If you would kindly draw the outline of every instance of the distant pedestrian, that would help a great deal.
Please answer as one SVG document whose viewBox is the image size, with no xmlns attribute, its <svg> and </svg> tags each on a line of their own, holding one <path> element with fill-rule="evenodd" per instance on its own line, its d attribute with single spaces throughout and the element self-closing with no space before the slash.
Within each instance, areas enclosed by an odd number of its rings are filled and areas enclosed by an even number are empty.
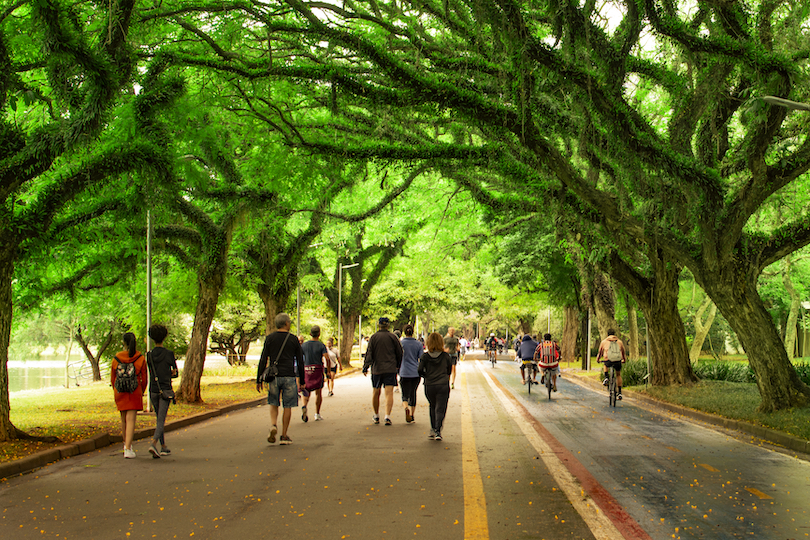
<svg viewBox="0 0 810 540">
<path fill-rule="evenodd" d="M 429 335 L 427 341 L 427 351 L 420 358 L 418 369 L 419 375 L 425 379 L 425 394 L 429 404 L 431 427 L 429 438 L 441 441 L 443 437 L 441 433 L 449 399 L 450 391 L 450 376 L 453 367 L 451 358 L 444 348 L 444 340 L 439 333 L 434 332 Z"/>
<path fill-rule="evenodd" d="M 342 365 L 340 362 L 339 350 L 334 345 L 334 338 L 329 337 L 327 344 L 327 349 L 329 356 L 329 362 L 327 368 L 330 373 L 330 377 L 327 379 L 328 389 L 328 396 L 334 396 L 334 382 L 338 371 L 342 371 Z"/>
<path fill-rule="evenodd" d="M 303 394 L 302 418 L 303 422 L 308 422 L 308 405 L 311 394 L 315 392 L 316 402 L 316 412 L 313 418 L 317 421 L 323 420 L 320 413 L 322 404 L 322 390 L 324 386 L 324 377 L 330 377 L 331 373 L 325 369 L 329 362 L 329 355 L 327 347 L 320 340 L 320 327 L 316 325 L 311 328 L 310 334 L 311 339 L 303 343 L 302 347 L 304 362 L 305 388 L 308 392 Z"/>
<path fill-rule="evenodd" d="M 123 452 L 124 458 L 135 458 L 136 454 L 132 447 L 137 417 L 137 412 L 143 410 L 143 394 L 147 387 L 147 376 L 146 363 L 141 353 L 137 351 L 135 334 L 128 332 L 123 335 L 123 340 L 126 350 L 117 353 L 111 364 L 111 383 L 113 387 L 115 403 L 120 414 L 122 433 L 124 448 Z M 128 381 L 131 385 L 131 391 L 123 388 Z M 120 378 L 118 386 L 115 382 Z"/>
<path fill-rule="evenodd" d="M 403 352 L 402 363 L 399 371 L 400 381 L 400 385 L 402 389 L 402 401 L 405 411 L 406 424 L 414 422 L 414 415 L 416 406 L 417 392 L 420 381 L 418 370 L 419 359 L 423 353 L 424 348 L 421 342 L 413 337 L 414 329 L 413 325 L 407 324 L 404 328 L 404 336 L 401 341 Z"/>
<path fill-rule="evenodd" d="M 371 368 L 373 392 L 372 398 L 373 416 L 373 423 L 378 425 L 380 420 L 379 415 L 381 389 L 385 387 L 386 402 L 385 425 L 390 426 L 392 422 L 390 417 L 393 406 L 393 390 L 397 385 L 397 374 L 402 361 L 403 351 L 400 342 L 393 333 L 389 331 L 390 322 L 388 318 L 383 317 L 378 320 L 378 331 L 370 337 L 363 366 L 363 373 L 365 377 Z"/>
<path fill-rule="evenodd" d="M 267 401 L 270 409 L 271 425 L 269 434 L 267 439 L 269 443 L 275 443 L 278 430 L 277 425 L 279 405 L 283 407 L 282 426 L 282 433 L 280 439 L 280 444 L 285 445 L 293 443 L 287 433 L 293 408 L 298 406 L 298 392 L 304 388 L 305 381 L 304 377 L 303 354 L 297 338 L 290 333 L 291 319 L 287 313 L 279 313 L 275 318 L 274 322 L 277 330 L 266 337 L 258 365 L 256 387 L 260 393 L 263 389 L 263 385 L 267 383 L 268 396 Z M 270 380 L 264 380 L 263 374 L 269 362 L 277 366 L 277 374 Z"/>
<path fill-rule="evenodd" d="M 459 339 L 459 348 L 460 346 L 459 355 L 459 362 L 464 360 L 466 356 L 467 351 L 470 346 L 470 342 L 462 335 Z"/>
<path fill-rule="evenodd" d="M 156 415 L 156 426 L 152 441 L 148 449 L 154 458 L 171 455 L 171 450 L 166 446 L 164 434 L 164 426 L 170 404 L 176 402 L 172 385 L 172 378 L 177 377 L 178 371 L 174 352 L 163 347 L 163 343 L 168 334 L 167 328 L 162 325 L 152 325 L 148 331 L 149 336 L 155 343 L 155 347 L 147 353 L 147 362 L 150 371 L 149 392 L 149 398 Z"/>
<path fill-rule="evenodd" d="M 452 372 L 450 384 L 450 388 L 453 389 L 456 375 L 456 367 L 458 360 L 458 355 L 460 347 L 459 340 L 455 336 L 455 328 L 449 327 L 447 335 L 443 338 L 445 352 L 449 353 L 452 363 Z"/>
</svg>

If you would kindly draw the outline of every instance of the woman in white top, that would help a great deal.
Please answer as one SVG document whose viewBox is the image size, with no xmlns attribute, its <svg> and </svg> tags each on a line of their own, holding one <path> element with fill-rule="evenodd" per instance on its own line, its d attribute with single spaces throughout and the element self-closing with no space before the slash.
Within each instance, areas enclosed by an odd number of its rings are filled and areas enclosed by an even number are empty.
<svg viewBox="0 0 810 540">
<path fill-rule="evenodd" d="M 327 350 L 329 358 L 327 368 L 331 374 L 327 382 L 328 390 L 328 396 L 333 396 L 334 383 L 335 375 L 338 370 L 342 371 L 342 366 L 339 360 L 339 353 L 334 344 L 334 339 L 330 337 L 327 342 Z"/>
</svg>

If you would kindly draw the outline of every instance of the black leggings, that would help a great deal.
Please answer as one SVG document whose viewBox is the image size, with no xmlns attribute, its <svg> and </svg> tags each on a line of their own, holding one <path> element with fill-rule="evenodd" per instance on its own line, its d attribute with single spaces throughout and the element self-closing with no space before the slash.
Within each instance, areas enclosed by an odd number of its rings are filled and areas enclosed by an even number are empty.
<svg viewBox="0 0 810 540">
<path fill-rule="evenodd" d="M 437 433 L 441 432 L 448 405 L 450 390 L 449 384 L 442 384 L 438 385 L 425 385 L 425 395 L 430 405 L 429 409 L 430 415 L 431 426 Z"/>
<path fill-rule="evenodd" d="M 416 406 L 417 393 L 417 389 L 420 383 L 421 379 L 420 377 L 400 377 L 400 383 L 402 395 L 402 401 L 407 402 L 409 406 Z"/>
</svg>

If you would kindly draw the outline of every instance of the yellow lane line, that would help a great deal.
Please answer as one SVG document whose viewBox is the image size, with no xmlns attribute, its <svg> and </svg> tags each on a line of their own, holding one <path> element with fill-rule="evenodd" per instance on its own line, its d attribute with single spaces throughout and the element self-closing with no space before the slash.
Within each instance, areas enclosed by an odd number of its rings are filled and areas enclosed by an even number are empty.
<svg viewBox="0 0 810 540">
<path fill-rule="evenodd" d="M 749 492 L 761 499 L 765 500 L 769 499 L 773 499 L 774 498 L 770 496 L 759 490 L 755 488 L 745 487 L 744 489 Z"/>
<path fill-rule="evenodd" d="M 489 535 L 485 496 L 477 454 L 470 402 L 466 381 L 466 373 L 460 373 L 460 388 L 462 396 L 462 412 L 461 417 L 462 439 L 463 480 L 464 500 L 464 540 L 489 540 Z"/>
</svg>

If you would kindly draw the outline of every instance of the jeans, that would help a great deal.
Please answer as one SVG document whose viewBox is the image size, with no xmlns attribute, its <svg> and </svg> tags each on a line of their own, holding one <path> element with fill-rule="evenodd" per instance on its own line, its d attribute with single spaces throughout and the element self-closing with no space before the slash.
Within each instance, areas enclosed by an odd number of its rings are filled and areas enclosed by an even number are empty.
<svg viewBox="0 0 810 540">
<path fill-rule="evenodd" d="M 438 385 L 425 385 L 425 394 L 430 406 L 429 407 L 431 426 L 435 432 L 440 433 L 443 425 L 443 421 L 445 417 L 450 393 L 450 389 L 449 384 L 442 384 Z"/>
<path fill-rule="evenodd" d="M 162 446 L 165 446 L 164 433 L 164 426 L 168 411 L 171 401 L 160 398 L 160 393 L 149 393 L 151 403 L 156 415 L 156 425 L 153 440 L 159 440 Z"/>
</svg>

